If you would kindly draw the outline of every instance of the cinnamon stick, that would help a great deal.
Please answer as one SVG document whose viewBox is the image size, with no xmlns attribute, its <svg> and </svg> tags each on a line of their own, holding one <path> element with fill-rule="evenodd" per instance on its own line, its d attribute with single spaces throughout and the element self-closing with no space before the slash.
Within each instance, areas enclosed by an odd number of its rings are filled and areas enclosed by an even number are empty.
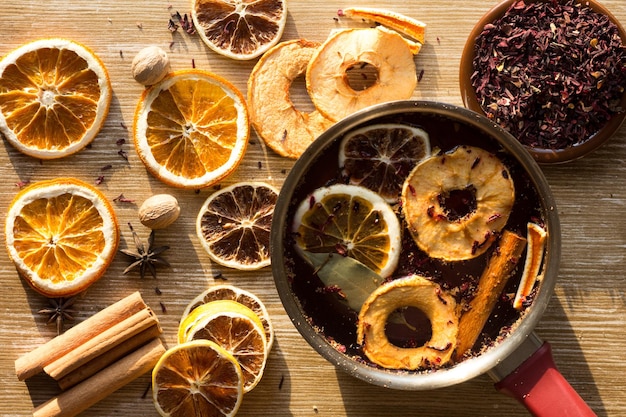
<svg viewBox="0 0 626 417">
<path fill-rule="evenodd" d="M 158 320 L 150 308 L 147 307 L 134 314 L 118 323 L 113 324 L 111 327 L 54 361 L 44 366 L 44 372 L 54 379 L 58 380 L 91 361 L 95 360 L 105 353 L 127 341 L 136 335 L 153 326 L 158 326 Z"/>
<path fill-rule="evenodd" d="M 57 380 L 59 386 L 63 391 L 90 377 L 107 366 L 122 358 L 122 357 L 160 335 L 162 331 L 159 325 L 154 325 L 130 338 L 123 343 L 102 354 Z"/>
<path fill-rule="evenodd" d="M 499 246 L 490 259 L 479 280 L 476 294 L 469 304 L 469 310 L 463 313 L 459 322 L 459 330 L 455 355 L 455 359 L 459 360 L 467 350 L 471 349 L 477 340 L 509 278 L 511 273 L 517 264 L 526 244 L 526 238 L 505 230 L 500 239 Z"/>
<path fill-rule="evenodd" d="M 157 338 L 82 382 L 39 406 L 33 411 L 33 417 L 73 417 L 90 407 L 143 374 L 151 370 L 166 350 L 161 341 Z"/>
<path fill-rule="evenodd" d="M 15 361 L 16 374 L 19 380 L 24 380 L 41 372 L 45 366 L 61 357 L 123 320 L 142 310 L 147 307 L 139 293 L 136 292 L 102 310 L 83 322 L 71 328 L 64 333 L 54 338 L 30 352 L 22 356 Z"/>
</svg>

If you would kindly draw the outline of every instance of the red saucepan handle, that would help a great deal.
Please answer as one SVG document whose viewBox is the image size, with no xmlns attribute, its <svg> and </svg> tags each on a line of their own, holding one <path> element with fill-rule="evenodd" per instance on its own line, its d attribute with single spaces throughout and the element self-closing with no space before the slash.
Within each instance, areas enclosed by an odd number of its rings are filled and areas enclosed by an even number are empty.
<svg viewBox="0 0 626 417">
<path fill-rule="evenodd" d="M 495 384 L 497 390 L 514 398 L 522 404 L 536 417 L 595 417 L 596 415 L 560 373 L 556 367 L 549 343 L 545 342 L 514 371 Z"/>
</svg>

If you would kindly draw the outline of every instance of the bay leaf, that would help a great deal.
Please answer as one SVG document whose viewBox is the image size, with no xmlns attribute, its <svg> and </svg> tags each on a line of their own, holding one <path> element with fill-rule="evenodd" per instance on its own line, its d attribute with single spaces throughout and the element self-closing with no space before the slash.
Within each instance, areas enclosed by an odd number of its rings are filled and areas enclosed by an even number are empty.
<svg viewBox="0 0 626 417">
<path fill-rule="evenodd" d="M 382 277 L 354 258 L 344 256 L 334 253 L 315 253 L 307 251 L 301 251 L 304 257 L 314 268 L 319 278 L 327 286 L 336 286 L 340 288 L 345 296 L 345 301 L 351 309 L 359 312 L 364 302 L 373 291 L 380 286 L 383 281 Z"/>
</svg>

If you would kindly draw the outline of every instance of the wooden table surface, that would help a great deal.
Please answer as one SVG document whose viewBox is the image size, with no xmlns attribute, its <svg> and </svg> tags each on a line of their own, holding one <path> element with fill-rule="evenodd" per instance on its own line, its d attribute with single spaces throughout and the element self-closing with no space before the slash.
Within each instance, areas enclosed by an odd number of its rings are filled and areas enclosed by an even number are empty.
<svg viewBox="0 0 626 417">
<path fill-rule="evenodd" d="M 308 346 L 291 323 L 280 303 L 269 268 L 256 272 L 238 272 L 212 264 L 195 235 L 196 212 L 212 190 L 184 191 L 166 186 L 147 173 L 129 141 L 134 108 L 143 88 L 129 75 L 133 55 L 145 46 L 155 44 L 169 52 L 173 69 L 185 69 L 195 65 L 230 79 L 245 94 L 247 77 L 256 61 L 236 62 L 217 55 L 204 46 L 199 39 L 180 30 L 172 34 L 166 26 L 171 12 L 189 13 L 188 0 L 22 0 L 0 6 L 0 54 L 41 37 L 67 37 L 87 44 L 102 58 L 110 73 L 114 94 L 107 122 L 91 147 L 63 160 L 42 162 L 22 155 L 4 141 L 0 156 L 0 212 L 6 211 L 21 182 L 43 180 L 66 174 L 93 183 L 102 174 L 105 179 L 98 187 L 112 200 L 122 194 L 136 203 L 115 203 L 123 234 L 121 247 L 133 245 L 126 223 L 131 222 L 144 240 L 149 232 L 137 219 L 138 204 L 153 193 L 171 193 L 181 201 L 182 213 L 175 226 L 156 233 L 156 244 L 172 246 L 164 255 L 172 267 L 159 269 L 157 279 L 122 274 L 128 260 L 118 255 L 104 277 L 77 301 L 77 323 L 137 289 L 159 315 L 167 343 L 173 346 L 180 314 L 191 299 L 216 281 L 218 273 L 230 283 L 258 294 L 266 304 L 274 322 L 276 338 L 262 382 L 244 398 L 239 416 L 527 416 L 526 410 L 512 400 L 496 392 L 486 375 L 455 386 L 431 391 L 403 392 L 368 385 L 335 369 Z M 626 280 L 623 275 L 626 249 L 626 125 L 608 144 L 581 160 L 563 165 L 542 167 L 555 194 L 562 225 L 563 244 L 561 269 L 556 291 L 537 329 L 539 336 L 551 342 L 561 372 L 599 416 L 626 416 L 626 337 Z M 496 0 L 426 0 L 411 2 L 373 1 L 331 1 L 289 0 L 289 13 L 283 40 L 303 38 L 322 42 L 330 31 L 340 25 L 335 19 L 337 9 L 351 5 L 386 7 L 427 22 L 427 43 L 415 60 L 418 72 L 424 73 L 413 97 L 462 105 L 458 85 L 458 63 L 466 37 L 479 17 L 495 4 Z M 21 281 L 3 249 L 0 253 L 0 289 L 3 299 L 0 311 L 0 416 L 25 416 L 58 391 L 50 382 L 38 376 L 26 383 L 17 381 L 14 371 L 14 359 L 52 338 L 56 332 L 37 311 L 48 303 Z M 222 184 L 251 179 L 266 181 L 279 188 L 294 161 L 279 157 L 255 137 L 240 168 Z M 146 374 L 86 411 L 83 416 L 157 416 L 150 395 L 144 396 L 150 380 Z M 617 18 L 626 24 L 626 1 L 603 0 Z M 309 108 L 302 82 L 297 82 L 292 92 L 300 108 Z M 124 137 L 128 161 L 119 156 L 116 142 Z M 102 171 L 109 163 L 113 169 Z"/>
</svg>

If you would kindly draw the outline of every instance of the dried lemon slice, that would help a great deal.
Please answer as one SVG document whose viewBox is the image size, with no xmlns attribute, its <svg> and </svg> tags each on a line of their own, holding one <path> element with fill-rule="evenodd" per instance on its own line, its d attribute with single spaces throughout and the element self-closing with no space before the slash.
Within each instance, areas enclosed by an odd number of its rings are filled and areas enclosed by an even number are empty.
<svg viewBox="0 0 626 417">
<path fill-rule="evenodd" d="M 268 312 L 263 302 L 254 294 L 241 288 L 227 284 L 213 285 L 197 296 L 188 304 L 183 312 L 181 322 L 193 311 L 197 308 L 211 301 L 224 300 L 232 300 L 244 305 L 253 311 L 259 318 L 265 331 L 268 350 L 272 348 L 274 336 L 272 323 Z"/>
<path fill-rule="evenodd" d="M 100 130 L 108 113 L 112 92 L 108 73 L 102 61 L 88 48 L 78 43 L 63 39 L 41 39 L 27 44 L 11 52 L 0 61 L 0 131 L 9 142 L 22 153 L 41 159 L 60 158 L 77 152 L 93 141 Z"/>
<path fill-rule="evenodd" d="M 399 33 L 380 27 L 375 28 L 349 29 L 339 31 L 330 36 L 318 50 L 309 63 L 306 74 L 306 82 L 307 90 L 316 108 L 325 116 L 333 121 L 337 121 L 361 109 L 379 103 L 410 98 L 417 84 L 417 77 L 412 53 L 405 39 Z M 377 73 L 374 83 L 365 89 L 355 90 L 350 84 L 346 72 L 361 65 L 370 65 Z"/>
<path fill-rule="evenodd" d="M 178 345 L 166 351 L 153 369 L 152 378 L 152 388 L 155 407 L 161 416 L 166 417 L 208 416 L 215 417 L 233 417 L 239 409 L 243 396 L 243 377 L 241 369 L 236 359 L 223 348 L 213 342 L 206 340 L 197 340 Z"/>
<path fill-rule="evenodd" d="M 363 186 L 376 192 L 391 204 L 397 203 L 405 180 L 408 175 L 419 161 L 430 155 L 430 143 L 428 134 L 422 129 L 404 124 L 375 124 L 355 130 L 347 134 L 341 141 L 339 152 L 339 166 L 343 168 L 343 174 L 347 176 L 351 184 Z"/>
<path fill-rule="evenodd" d="M 294 216 L 293 232 L 295 236 L 297 249 L 318 253 L 336 253 L 354 258 L 383 277 L 391 275 L 398 264 L 401 245 L 401 230 L 399 221 L 391 207 L 377 193 L 360 186 L 338 184 L 317 189 L 300 204 Z"/>
<path fill-rule="evenodd" d="M 48 297 L 67 297 L 83 291 L 102 276 L 113 259 L 119 243 L 120 233 L 114 210 L 104 195 L 93 186 L 72 178 L 60 178 L 37 182 L 20 191 L 10 205 L 6 218 L 5 229 L 6 243 L 9 256 L 15 264 L 19 273 L 31 287 Z"/>
<path fill-rule="evenodd" d="M 275 188 L 265 183 L 259 182 L 241 182 L 222 189 L 209 196 L 201 208 L 197 218 L 196 229 L 199 240 L 213 261 L 225 266 L 237 269 L 248 270 L 260 269 L 270 264 L 270 231 L 273 213 L 278 194 Z"/>
<path fill-rule="evenodd" d="M 135 147 L 139 156 L 149 172 L 165 183 L 181 188 L 195 189 L 209 186 L 223 179 L 235 170 L 243 157 L 249 138 L 249 125 L 247 107 L 243 95 L 228 81 L 207 71 L 194 69 L 173 72 L 144 92 L 135 111 L 133 135 Z"/>
<path fill-rule="evenodd" d="M 243 60 L 256 58 L 273 46 L 280 40 L 286 24 L 287 14 L 287 5 L 285 0 L 237 0 L 233 1 L 221 0 L 193 0 L 191 13 L 194 24 L 201 38 L 207 46 L 216 52 L 233 59 Z"/>
<path fill-rule="evenodd" d="M 252 390 L 262 378 L 268 354 L 267 343 L 262 323 L 257 315 L 249 308 L 235 301 L 229 300 L 217 300 L 205 304 L 197 308 L 181 322 L 178 335 L 179 344 L 188 341 L 202 339 L 213 341 L 230 353 L 236 358 L 242 370 L 244 385 L 244 393 Z"/>
</svg>

